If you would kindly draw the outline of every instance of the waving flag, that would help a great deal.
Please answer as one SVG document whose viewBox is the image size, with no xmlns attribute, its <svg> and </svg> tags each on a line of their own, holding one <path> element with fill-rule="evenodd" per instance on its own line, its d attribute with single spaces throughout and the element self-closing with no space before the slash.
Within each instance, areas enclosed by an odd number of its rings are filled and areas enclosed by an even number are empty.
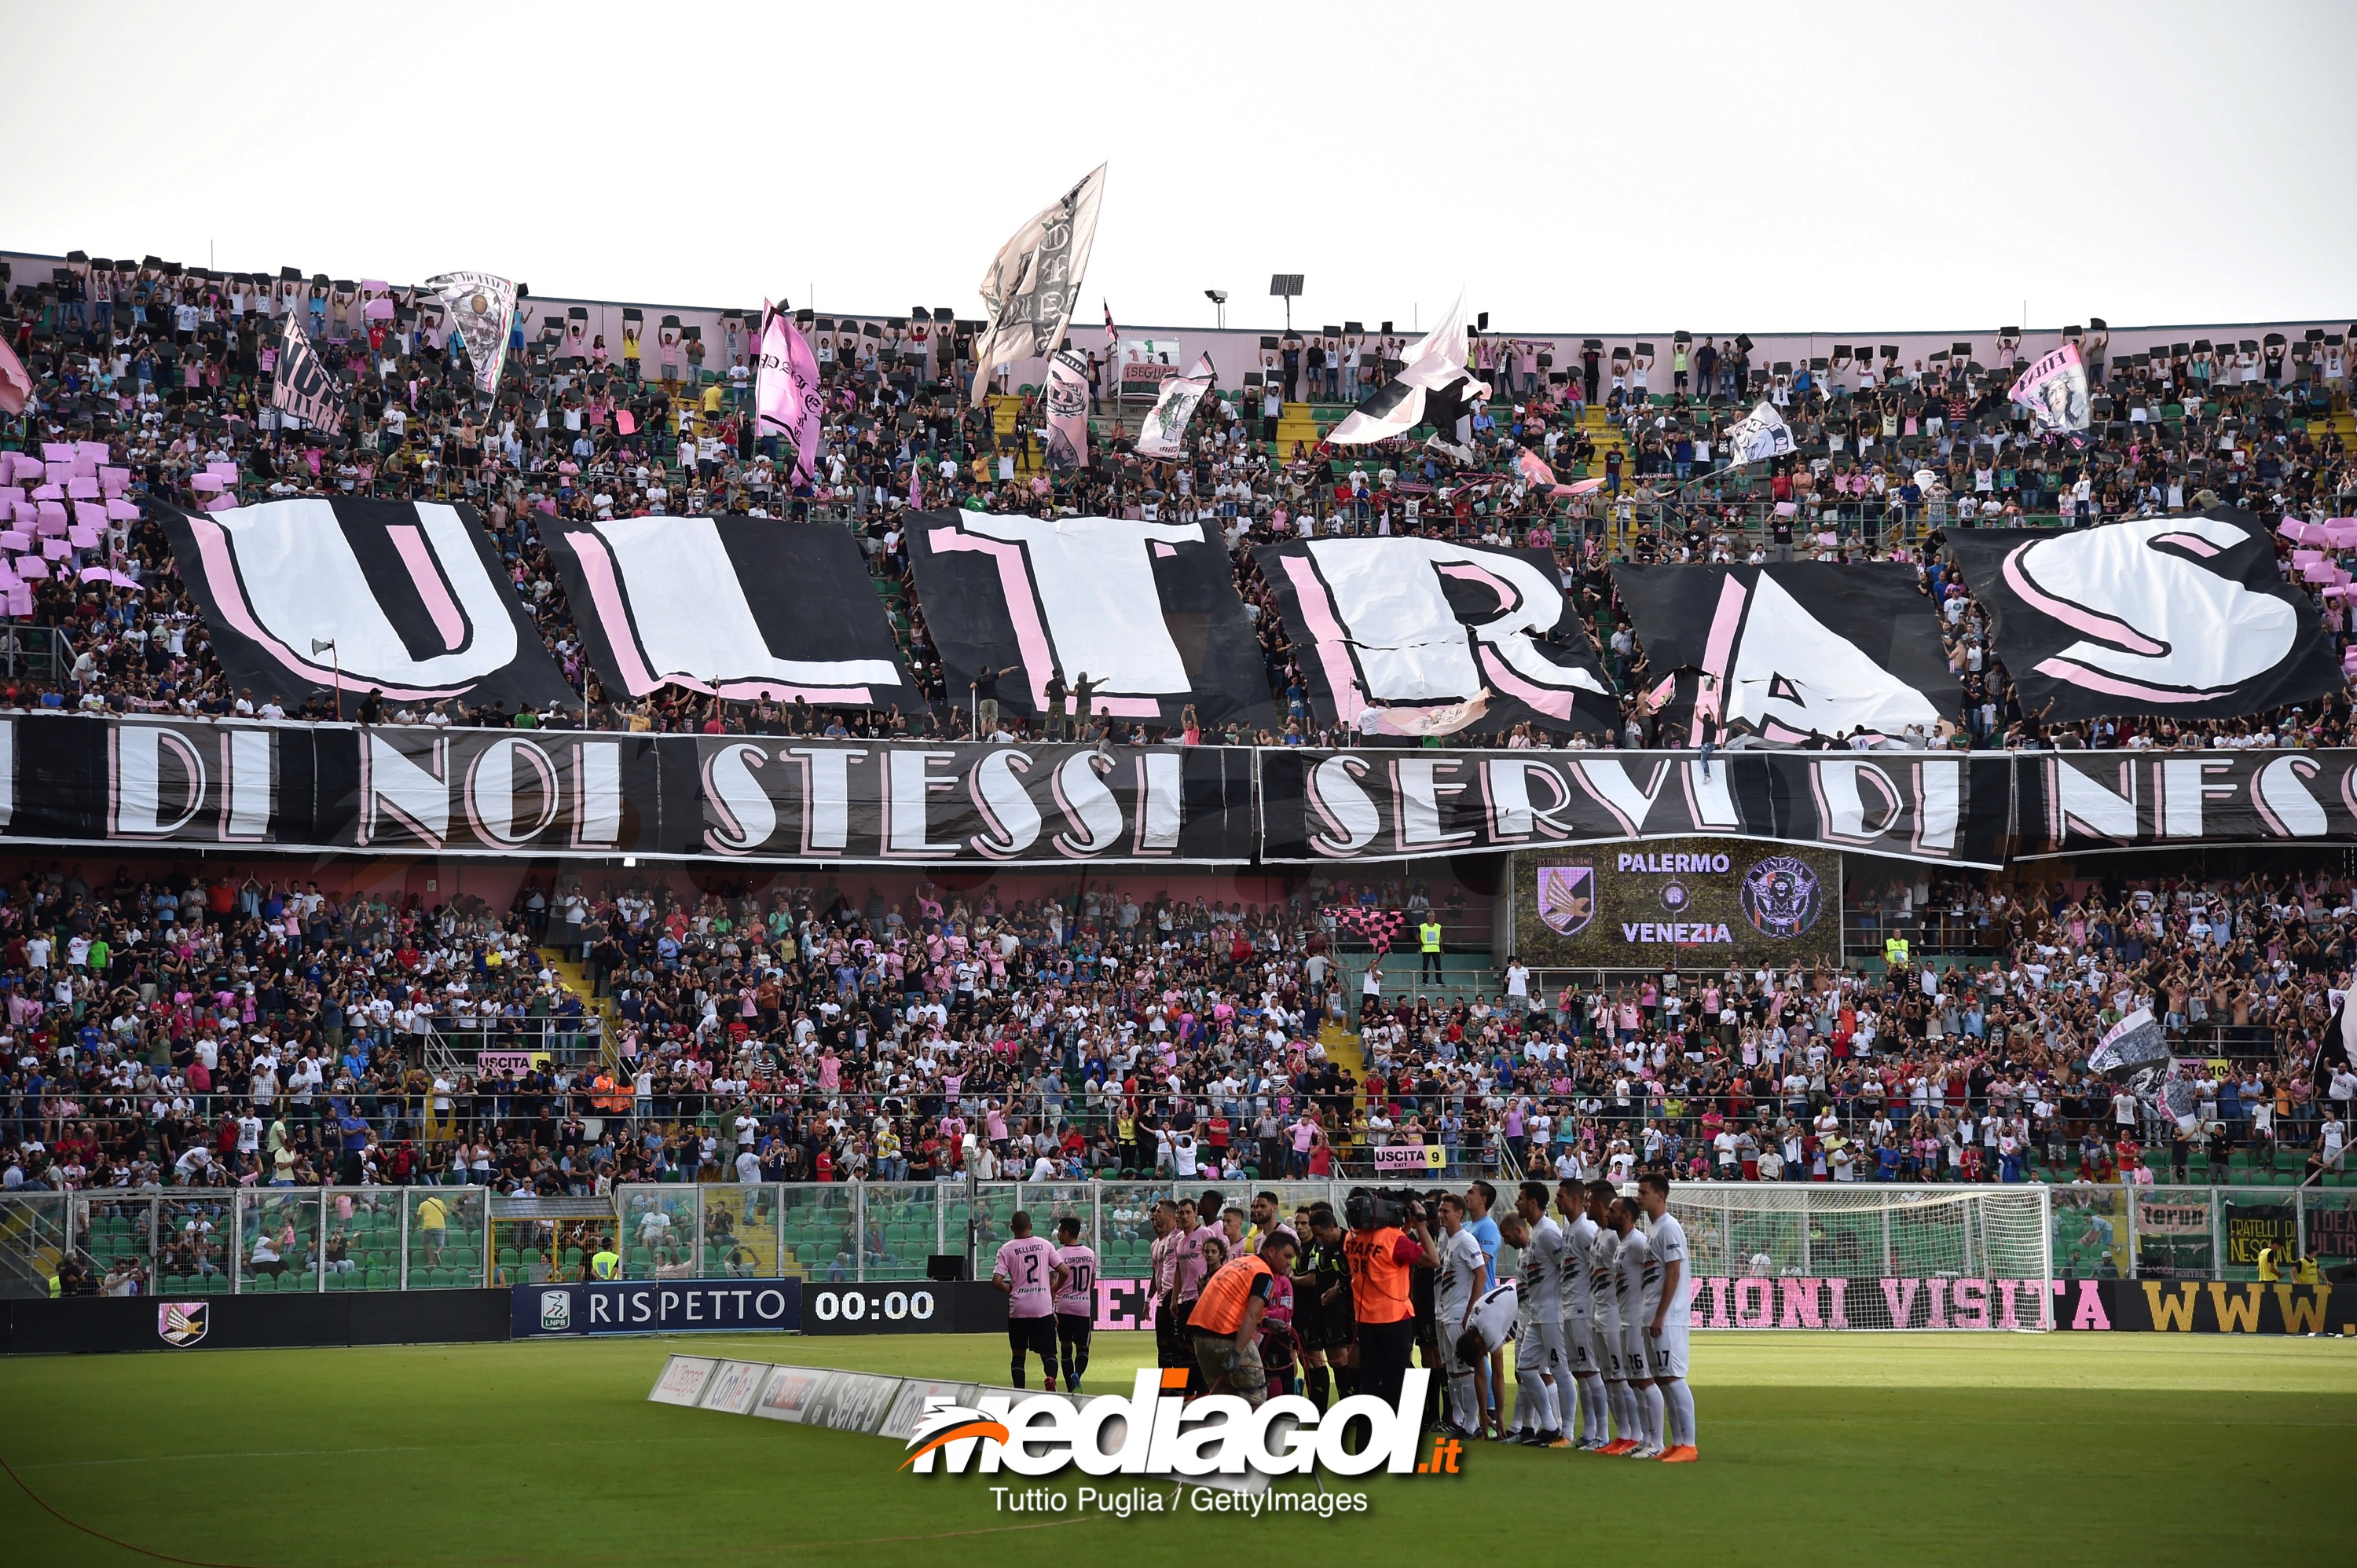
<svg viewBox="0 0 2357 1568">
<path fill-rule="evenodd" d="M 1187 375 L 1173 377 L 1163 382 L 1158 401 L 1142 423 L 1135 451 L 1145 457 L 1168 458 L 1184 455 L 1183 434 L 1198 404 L 1216 382 L 1216 371 L 1207 353 L 1200 355 L 1194 370 Z"/>
<path fill-rule="evenodd" d="M 1438 325 L 1419 341 L 1415 356 L 1329 433 L 1327 439 L 1336 445 L 1365 444 L 1404 435 L 1421 423 L 1433 424 L 1437 441 L 1460 446 L 1459 423 L 1469 418 L 1475 404 L 1490 396 L 1490 386 L 1473 379 L 1466 367 L 1468 343 L 1463 323 L 1462 294 Z"/>
<path fill-rule="evenodd" d="M 508 349 L 518 294 L 512 282 L 484 272 L 456 272 L 426 279 L 425 286 L 435 291 L 453 328 L 459 333 L 475 367 L 478 389 L 488 394 L 496 389 Z"/>
<path fill-rule="evenodd" d="M 1118 349 L 1118 336 L 1113 314 L 1110 309 L 1109 302 L 1104 302 L 1104 327 L 1108 358 Z"/>
<path fill-rule="evenodd" d="M 2008 389 L 2009 401 L 2030 409 L 2034 429 L 2041 435 L 2063 437 L 2082 446 L 2092 421 L 2088 378 L 2078 343 L 2067 342 L 2034 361 Z"/>
<path fill-rule="evenodd" d="M 1047 457 L 1051 471 L 1063 472 L 1087 467 L 1089 388 L 1086 362 L 1070 349 L 1059 350 L 1050 360 L 1047 392 Z"/>
<path fill-rule="evenodd" d="M 1792 454 L 1795 445 L 1789 426 L 1772 404 L 1763 401 L 1749 414 L 1729 427 L 1727 435 L 1730 466 L 1738 466 Z"/>
<path fill-rule="evenodd" d="M 990 322 L 976 348 L 972 401 L 978 405 L 995 368 L 1019 360 L 1048 356 L 1061 343 L 1092 245 L 1104 182 L 1105 166 L 1102 165 L 1030 220 L 1003 244 L 977 288 L 989 312 Z"/>
<path fill-rule="evenodd" d="M 33 382 L 18 358 L 5 338 L 0 338 L 0 410 L 12 415 L 22 413 L 33 393 Z"/>
<path fill-rule="evenodd" d="M 340 430 L 346 409 L 336 381 L 314 350 L 296 314 L 290 313 L 283 323 L 280 352 L 274 376 L 272 407 L 297 421 L 301 427 L 334 434 Z"/>
<path fill-rule="evenodd" d="M 795 447 L 794 482 L 807 482 L 814 477 L 816 458 L 821 453 L 823 397 L 817 363 L 812 346 L 785 313 L 765 300 L 756 392 L 757 430 L 771 430 L 790 436 Z"/>
</svg>

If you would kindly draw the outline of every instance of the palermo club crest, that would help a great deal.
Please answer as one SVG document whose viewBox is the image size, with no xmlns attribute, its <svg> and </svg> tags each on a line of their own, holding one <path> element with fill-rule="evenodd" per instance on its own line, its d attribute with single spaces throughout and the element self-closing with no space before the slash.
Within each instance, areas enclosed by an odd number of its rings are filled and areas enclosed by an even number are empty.
<svg viewBox="0 0 2357 1568">
<path fill-rule="evenodd" d="M 1596 908 L 1594 868 L 1589 865 L 1541 866 L 1537 874 L 1536 896 L 1540 918 L 1549 929 L 1565 937 L 1575 935 L 1589 925 Z"/>
</svg>

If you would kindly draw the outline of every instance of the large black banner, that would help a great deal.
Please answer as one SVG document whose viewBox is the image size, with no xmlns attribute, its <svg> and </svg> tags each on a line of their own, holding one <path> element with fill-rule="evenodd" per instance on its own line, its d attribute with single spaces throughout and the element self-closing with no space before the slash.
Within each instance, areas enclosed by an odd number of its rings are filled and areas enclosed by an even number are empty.
<svg viewBox="0 0 2357 1568">
<path fill-rule="evenodd" d="M 2019 856 L 2213 843 L 2349 844 L 2357 839 L 2357 751 L 2279 749 L 2238 751 L 2062 751 L 2023 755 L 2015 768 Z"/>
<path fill-rule="evenodd" d="M 1991 616 L 1996 654 L 2018 688 L 2025 713 L 2061 721 L 2105 715 L 2235 717 L 2341 692 L 2345 682 L 2313 599 L 2280 576 L 2275 538 L 2247 511 L 2222 507 L 2195 516 L 2135 520 L 2078 531 L 2024 530 L 1954 531 L 1946 542 L 1975 596 Z"/>
<path fill-rule="evenodd" d="M 1090 517 L 1040 518 L 966 511 L 919 511 L 904 525 L 924 620 L 941 656 L 952 704 L 965 709 L 978 672 L 996 677 L 996 700 L 1007 714 L 1037 716 L 1049 711 L 1048 682 L 1060 674 L 1068 691 L 1086 676 L 1094 714 L 1175 727 L 1190 703 L 1206 725 L 1235 719 L 1254 728 L 1275 720 L 1258 646 L 1238 595 L 1223 538 L 1208 524 L 1151 522 Z"/>
<path fill-rule="evenodd" d="M 1708 835 L 1803 843 L 1964 865 L 2003 864 L 2011 800 L 2008 757 L 1917 751 L 1721 753 L 1706 761 L 1693 753 L 1601 751 L 1264 751 L 1261 755 L 1262 857 L 1270 862 L 1403 860 L 1437 854 Z"/>
<path fill-rule="evenodd" d="M 797 737 L 226 722 L 0 714 L 0 842 L 565 857 L 642 855 L 835 864 L 1316 863 L 1378 860 L 1708 836 L 1799 844 L 1962 866 L 2111 850 L 2239 844 L 2357 844 L 2357 750 L 1967 753 L 1899 749 L 1685 751 L 1446 750 L 1393 745 L 1365 750 L 834 741 Z"/>
<path fill-rule="evenodd" d="M 357 849 L 555 855 L 651 853 L 658 849 L 663 812 L 658 792 L 657 737 L 646 735 L 400 726 L 317 730 L 316 819 L 319 842 Z"/>
<path fill-rule="evenodd" d="M 12 838 L 53 842 L 274 846 L 315 843 L 314 728 L 291 725 L 104 720 L 64 715 L 8 717 L 0 725 L 0 830 Z"/>
<path fill-rule="evenodd" d="M 1321 720 L 1383 736 L 1450 735 L 1472 726 L 1490 733 L 1532 723 L 1553 734 L 1612 733 L 1619 707 L 1584 622 L 1562 592 L 1557 566 L 1547 551 L 1492 548 L 1424 538 L 1381 537 L 1291 542 L 1260 548 L 1254 553 L 1299 659 L 1314 713 Z"/>
<path fill-rule="evenodd" d="M 903 666 L 880 598 L 850 532 L 839 525 L 734 517 L 637 517 L 549 526 L 543 530 L 594 665 L 609 697 L 640 698 L 668 683 L 731 698 L 922 714 L 928 706 Z"/>
<path fill-rule="evenodd" d="M 1690 670 L 1697 679 L 1695 720 L 1714 708 L 1728 729 L 1781 742 L 1867 736 L 1896 737 L 1910 728 L 1927 737 L 1961 712 L 1961 686 L 1947 664 L 1934 610 L 1910 565 L 1798 563 L 1752 566 L 1684 565 L 1614 567 L 1614 579 L 1647 660 L 1648 684 Z"/>
<path fill-rule="evenodd" d="M 1248 748 L 847 743 L 783 737 L 677 736 L 480 728 L 194 723 L 23 714 L 0 716 L 0 842 L 85 844 L 161 843 L 240 848 L 550 857 L 651 856 L 832 864 L 1245 864 L 1255 858 L 1254 753 Z"/>
<path fill-rule="evenodd" d="M 1170 861 L 1240 864 L 1254 854 L 1251 750 L 1226 747 L 862 744 L 755 737 L 696 737 L 665 742 L 664 799 L 677 808 L 665 816 L 664 853 L 675 855 L 803 859 L 856 864 L 969 864 Z"/>
<path fill-rule="evenodd" d="M 439 503 L 298 498 L 214 512 L 187 512 L 153 501 L 182 577 L 199 602 L 221 664 L 231 682 L 260 704 L 272 696 L 292 708 L 339 683 L 343 692 L 363 697 L 373 691 L 396 705 L 429 705 L 447 699 L 507 712 L 576 703 L 501 568 L 472 509 Z"/>
</svg>

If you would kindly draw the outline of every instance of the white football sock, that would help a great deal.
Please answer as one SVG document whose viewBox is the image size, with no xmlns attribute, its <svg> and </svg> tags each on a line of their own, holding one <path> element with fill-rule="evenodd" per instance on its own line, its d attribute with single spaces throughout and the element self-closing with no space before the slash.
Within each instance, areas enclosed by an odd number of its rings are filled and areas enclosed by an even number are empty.
<svg viewBox="0 0 2357 1568">
<path fill-rule="evenodd" d="M 1685 1379 L 1677 1379 L 1662 1385 L 1666 1399 L 1673 1445 L 1695 1446 L 1695 1410 L 1693 1393 Z"/>
<path fill-rule="evenodd" d="M 1662 1446 L 1664 1415 L 1664 1398 L 1658 1384 L 1648 1384 L 1638 1389 L 1641 1424 L 1643 1430 L 1643 1441 L 1650 1446 Z"/>
<path fill-rule="evenodd" d="M 1607 1415 L 1605 1388 L 1600 1374 L 1587 1372 L 1578 1376 L 1577 1403 L 1581 1423 L 1582 1434 L 1592 1442 L 1603 1442 L 1607 1435 Z"/>
</svg>

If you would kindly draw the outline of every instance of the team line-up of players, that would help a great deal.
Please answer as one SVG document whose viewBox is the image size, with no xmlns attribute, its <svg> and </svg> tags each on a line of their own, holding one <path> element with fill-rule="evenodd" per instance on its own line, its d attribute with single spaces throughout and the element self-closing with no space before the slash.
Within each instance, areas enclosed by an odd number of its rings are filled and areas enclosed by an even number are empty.
<svg viewBox="0 0 2357 1568">
<path fill-rule="evenodd" d="M 1341 1219 L 1327 1202 L 1305 1206 L 1282 1224 L 1276 1195 L 1262 1191 L 1246 1209 L 1226 1204 L 1219 1192 L 1159 1201 L 1153 1209 L 1152 1283 L 1160 1365 L 1186 1370 L 1189 1394 L 1232 1393 L 1258 1407 L 1271 1391 L 1305 1394 L 1322 1412 L 1330 1396 L 1367 1393 L 1396 1402 L 1412 1348 L 1444 1375 L 1446 1410 L 1426 1412 L 1445 1434 L 1677 1462 L 1698 1458 L 1688 1367 L 1690 1332 L 1687 1239 L 1668 1207 L 1669 1179 L 1647 1173 L 1631 1198 L 1607 1182 L 1561 1181 L 1552 1200 L 1543 1181 L 1521 1182 L 1511 1211 L 1493 1220 L 1494 1186 L 1399 1197 L 1354 1191 Z M 1090 1359 L 1098 1262 L 1076 1216 L 1059 1219 L 1055 1242 L 1035 1234 L 1029 1213 L 1015 1213 L 992 1275 L 1008 1299 L 1012 1383 L 1024 1388 L 1029 1357 L 1040 1359 L 1046 1386 L 1078 1392 Z M 1516 1341 L 1517 1397 L 1510 1433 L 1500 1400 L 1506 1341 Z M 1520 1276 L 1499 1281 L 1495 1262 L 1501 1243 L 1520 1251 Z"/>
</svg>

